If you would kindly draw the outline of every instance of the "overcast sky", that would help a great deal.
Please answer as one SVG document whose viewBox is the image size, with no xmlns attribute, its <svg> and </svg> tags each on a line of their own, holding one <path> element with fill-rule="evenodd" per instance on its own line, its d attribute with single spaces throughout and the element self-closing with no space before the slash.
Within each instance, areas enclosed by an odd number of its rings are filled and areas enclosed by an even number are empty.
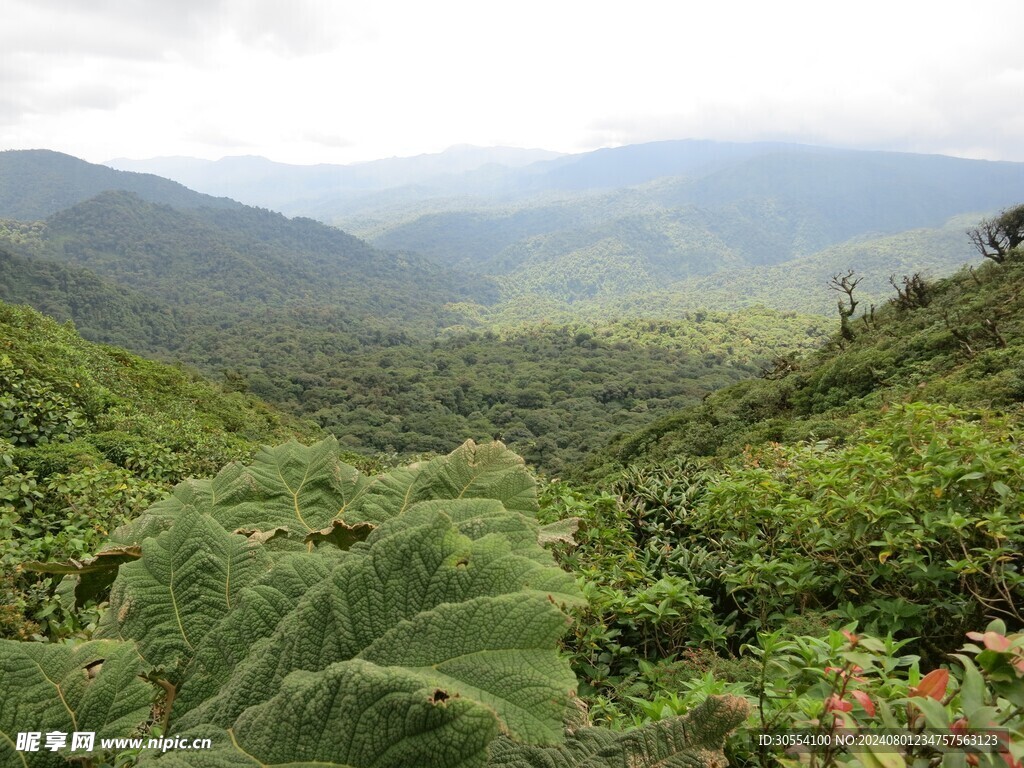
<svg viewBox="0 0 1024 768">
<path fill-rule="evenodd" d="M 97 162 L 117 157 L 261 155 L 286 163 L 347 162 L 438 151 L 455 144 L 537 147 L 569 152 L 661 139 L 778 140 L 1024 161 L 1024 0 L 863 0 L 854 4 L 818 0 L 667 0 L 663 2 L 379 0 L 4 0 L 0 42 L 0 149 L 51 148 Z"/>
</svg>

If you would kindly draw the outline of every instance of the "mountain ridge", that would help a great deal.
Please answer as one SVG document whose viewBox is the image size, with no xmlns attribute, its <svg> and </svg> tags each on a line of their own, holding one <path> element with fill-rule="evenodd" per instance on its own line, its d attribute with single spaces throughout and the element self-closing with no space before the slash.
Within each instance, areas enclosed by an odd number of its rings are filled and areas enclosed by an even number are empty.
<svg viewBox="0 0 1024 768">
<path fill-rule="evenodd" d="M 239 208 L 242 204 L 230 199 L 214 197 L 194 191 L 175 181 L 151 174 L 119 171 L 55 151 L 42 149 L 38 150 L 0 150 L 0 217 L 32 221 L 41 219 L 107 191 L 120 190 L 131 192 L 150 202 L 172 205 L 182 208 L 209 207 L 223 209 Z"/>
</svg>

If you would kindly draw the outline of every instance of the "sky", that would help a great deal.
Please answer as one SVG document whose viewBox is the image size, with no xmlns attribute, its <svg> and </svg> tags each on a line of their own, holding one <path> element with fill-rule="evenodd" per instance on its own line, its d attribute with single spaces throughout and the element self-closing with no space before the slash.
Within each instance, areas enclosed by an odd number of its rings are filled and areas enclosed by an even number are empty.
<svg viewBox="0 0 1024 768">
<path fill-rule="evenodd" d="M 344 163 L 436 152 L 457 144 L 528 147 L 573 152 L 654 140 L 692 138 L 728 141 L 781 140 L 833 146 L 947 154 L 973 158 L 1024 161 L 1024 3 L 1020 0 L 862 0 L 856 4 L 808 0 L 518 1 L 373 0 L 5 0 L 0 37 L 0 149 L 49 148 L 96 162 L 122 157 L 260 155 L 285 163 Z"/>
</svg>

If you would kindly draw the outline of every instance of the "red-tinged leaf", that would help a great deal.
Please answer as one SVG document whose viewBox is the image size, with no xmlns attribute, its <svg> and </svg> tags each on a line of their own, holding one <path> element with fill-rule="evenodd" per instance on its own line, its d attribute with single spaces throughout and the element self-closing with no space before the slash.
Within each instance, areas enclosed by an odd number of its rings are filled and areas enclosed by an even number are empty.
<svg viewBox="0 0 1024 768">
<path fill-rule="evenodd" d="M 874 717 L 876 713 L 875 706 L 868 694 L 866 692 L 858 690 L 852 690 L 851 694 L 863 708 L 870 717 Z"/>
<path fill-rule="evenodd" d="M 983 642 L 985 636 L 979 632 L 973 631 L 967 633 L 966 636 L 971 639 L 977 642 Z"/>
<path fill-rule="evenodd" d="M 969 721 L 965 718 L 960 718 L 950 725 L 951 732 L 955 733 L 959 733 L 968 730 L 969 726 Z"/>
<path fill-rule="evenodd" d="M 936 669 L 926 675 L 916 687 L 912 687 L 910 692 L 912 696 L 926 697 L 941 701 L 945 695 L 949 680 L 949 672 L 945 669 Z"/>
<path fill-rule="evenodd" d="M 845 629 L 841 630 L 842 633 L 850 643 L 852 646 L 856 646 L 859 639 L 857 635 Z"/>
<path fill-rule="evenodd" d="M 825 711 L 828 712 L 838 711 L 845 712 L 850 712 L 854 706 L 850 703 L 842 699 L 837 695 L 833 694 L 825 701 Z"/>
<path fill-rule="evenodd" d="M 993 631 L 986 631 L 983 636 L 983 641 L 986 648 L 993 651 L 1000 652 L 1006 652 L 1011 646 L 1010 640 L 1003 635 Z"/>
</svg>

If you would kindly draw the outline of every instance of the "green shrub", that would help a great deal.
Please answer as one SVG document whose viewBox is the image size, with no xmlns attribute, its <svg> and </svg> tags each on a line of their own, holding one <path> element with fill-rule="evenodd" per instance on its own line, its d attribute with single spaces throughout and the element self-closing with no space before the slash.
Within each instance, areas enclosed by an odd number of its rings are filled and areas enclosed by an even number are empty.
<svg viewBox="0 0 1024 768">
<path fill-rule="evenodd" d="M 69 398 L 53 390 L 50 386 L 26 376 L 25 371 L 15 366 L 7 355 L 0 355 L 0 439 L 5 439 L 17 446 L 30 446 L 48 443 L 55 440 L 70 440 L 85 427 L 85 419 Z"/>
</svg>

